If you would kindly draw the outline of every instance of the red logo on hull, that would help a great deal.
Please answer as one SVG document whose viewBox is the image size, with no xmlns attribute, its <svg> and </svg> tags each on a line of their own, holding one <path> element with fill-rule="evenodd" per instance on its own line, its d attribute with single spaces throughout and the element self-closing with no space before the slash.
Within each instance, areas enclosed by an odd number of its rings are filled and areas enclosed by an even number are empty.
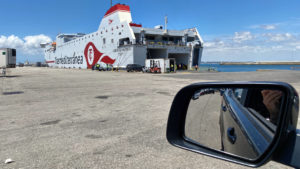
<svg viewBox="0 0 300 169">
<path fill-rule="evenodd" d="M 86 46 L 84 52 L 85 57 L 87 65 L 87 68 L 90 69 L 91 69 L 93 65 L 94 65 L 100 60 L 100 62 L 102 62 L 108 64 L 113 64 L 115 61 L 115 59 L 112 59 L 108 56 L 100 57 L 104 54 L 97 50 L 97 49 L 93 43 L 91 42 L 89 42 Z M 101 61 L 100 59 L 101 58 Z"/>
</svg>

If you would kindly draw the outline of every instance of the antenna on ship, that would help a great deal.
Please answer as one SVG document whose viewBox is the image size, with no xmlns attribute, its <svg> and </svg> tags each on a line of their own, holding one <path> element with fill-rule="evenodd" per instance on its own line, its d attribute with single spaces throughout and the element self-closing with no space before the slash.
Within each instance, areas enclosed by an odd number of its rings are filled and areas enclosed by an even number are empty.
<svg viewBox="0 0 300 169">
<path fill-rule="evenodd" d="M 111 8 L 112 6 L 112 0 L 111 1 Z"/>
<path fill-rule="evenodd" d="M 164 33 L 167 33 L 167 28 L 168 18 L 166 14 L 165 19 L 165 29 Z"/>
</svg>

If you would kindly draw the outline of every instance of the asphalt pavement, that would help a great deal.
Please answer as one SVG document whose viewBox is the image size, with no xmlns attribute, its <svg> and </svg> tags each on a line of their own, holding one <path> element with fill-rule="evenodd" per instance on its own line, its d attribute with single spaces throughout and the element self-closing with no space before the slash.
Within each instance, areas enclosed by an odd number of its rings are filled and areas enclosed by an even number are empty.
<svg viewBox="0 0 300 169">
<path fill-rule="evenodd" d="M 39 168 L 143 168 L 244 168 L 242 166 L 190 152 L 171 146 L 166 139 L 166 126 L 170 107 L 175 95 L 182 87 L 195 82 L 229 80 L 277 80 L 291 83 L 300 92 L 300 71 L 292 71 L 249 72 L 237 73 L 191 73 L 163 74 L 159 75 L 153 74 L 118 72 L 102 72 L 87 70 L 40 68 L 25 67 L 8 70 L 8 78 L 0 77 L 1 92 L 0 99 L 0 168 L 22 168 L 26 169 Z M 261 168 L 287 168 L 282 165 L 274 162 L 270 162 Z M 15 161 L 9 164 L 3 164 L 8 157 Z"/>
</svg>

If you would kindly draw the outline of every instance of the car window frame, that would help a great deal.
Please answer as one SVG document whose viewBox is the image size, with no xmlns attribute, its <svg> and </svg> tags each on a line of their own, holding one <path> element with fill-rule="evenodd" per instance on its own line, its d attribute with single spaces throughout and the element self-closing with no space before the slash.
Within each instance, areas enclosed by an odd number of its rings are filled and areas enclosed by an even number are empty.
<svg viewBox="0 0 300 169">
<path fill-rule="evenodd" d="M 276 125 L 275 125 L 264 117 L 258 112 L 254 109 L 250 107 L 246 107 L 245 104 L 246 98 L 248 93 L 248 89 L 244 88 L 240 88 L 238 89 L 243 89 L 242 94 L 242 96 L 240 100 L 238 98 L 237 99 L 235 94 L 232 94 L 235 96 L 235 100 L 239 102 L 243 107 L 247 108 L 249 113 L 254 116 L 265 125 L 265 127 L 269 128 L 271 132 L 272 131 L 275 135 L 276 129 Z M 282 108 L 282 105 L 281 106 Z"/>
</svg>

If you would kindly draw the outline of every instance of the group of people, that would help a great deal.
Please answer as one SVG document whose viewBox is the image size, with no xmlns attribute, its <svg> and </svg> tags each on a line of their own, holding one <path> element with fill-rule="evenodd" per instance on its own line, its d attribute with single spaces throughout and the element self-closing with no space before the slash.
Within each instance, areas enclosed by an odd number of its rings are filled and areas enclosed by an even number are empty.
<svg viewBox="0 0 300 169">
<path fill-rule="evenodd" d="M 100 66 L 100 64 L 94 64 L 96 65 L 92 66 L 92 70 L 104 70 L 108 71 L 113 70 L 113 66 L 109 64 L 106 64 L 106 66 Z M 117 71 L 119 70 L 117 69 L 116 69 Z"/>
<path fill-rule="evenodd" d="M 187 70 L 187 65 L 181 64 L 175 65 L 174 67 L 174 64 L 171 64 L 170 67 L 170 72 L 175 72 L 177 70 Z M 194 67 L 195 70 L 198 71 L 198 66 L 197 63 Z"/>
</svg>

